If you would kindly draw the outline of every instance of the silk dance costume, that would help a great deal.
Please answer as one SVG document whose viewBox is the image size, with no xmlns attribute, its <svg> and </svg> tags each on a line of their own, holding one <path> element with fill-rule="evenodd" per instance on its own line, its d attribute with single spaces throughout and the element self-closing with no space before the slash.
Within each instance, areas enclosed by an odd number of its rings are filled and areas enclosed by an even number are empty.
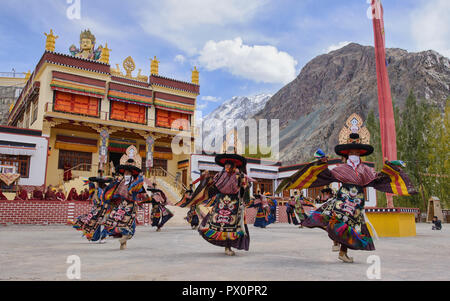
<svg viewBox="0 0 450 301">
<path fill-rule="evenodd" d="M 183 207 L 199 204 L 206 201 L 206 206 L 210 206 L 211 210 L 203 219 L 198 229 L 200 235 L 208 242 L 216 246 L 225 247 L 225 254 L 229 256 L 234 256 L 235 252 L 230 249 L 233 248 L 249 251 L 250 238 L 247 225 L 245 223 L 245 208 L 249 201 L 249 181 L 254 182 L 254 180 L 248 177 L 245 172 L 246 168 L 246 159 L 236 154 L 221 154 L 215 156 L 215 163 L 225 168 L 212 178 L 208 173 L 204 173 L 201 178 L 200 183 L 190 198 L 184 198 L 176 205 Z"/>
<path fill-rule="evenodd" d="M 308 216 L 306 212 L 305 207 L 315 208 L 315 205 L 304 198 L 303 194 L 298 195 L 296 190 L 294 193 L 294 202 L 293 207 L 294 205 L 293 211 L 295 218 L 298 222 L 300 228 L 304 228 L 303 227 L 302 223 Z"/>
<path fill-rule="evenodd" d="M 154 183 L 152 188 L 147 188 L 148 191 L 151 191 L 152 195 L 151 199 L 152 209 L 151 213 L 152 227 L 157 227 L 156 231 L 159 232 L 166 222 L 175 215 L 166 207 L 167 203 L 167 198 L 162 190 L 156 188 L 156 184 Z"/>
<path fill-rule="evenodd" d="M 266 228 L 270 224 L 276 221 L 276 215 L 274 215 L 273 210 L 274 205 L 276 211 L 276 203 L 268 198 L 271 193 L 267 193 L 262 196 L 259 191 L 253 196 L 255 197 L 250 203 L 247 207 L 250 208 L 257 208 L 257 211 L 254 223 L 254 227 Z"/>
<path fill-rule="evenodd" d="M 141 204 L 150 202 L 152 198 L 142 198 L 142 195 L 146 194 L 146 186 L 139 166 L 141 166 L 141 158 L 134 146 L 130 146 L 120 160 L 120 165 L 115 168 L 117 176 L 114 181 L 106 187 L 103 196 L 103 201 L 110 205 L 104 225 L 103 235 L 115 238 L 119 238 L 120 248 L 122 250 L 126 249 L 127 241 L 133 237 L 135 233 L 136 223 L 136 216 L 138 208 Z"/>
<path fill-rule="evenodd" d="M 324 154 L 315 161 L 307 165 L 290 177 L 282 181 L 277 188 L 277 192 L 290 189 L 302 189 L 325 186 L 333 182 L 339 182 L 341 186 L 336 195 L 319 208 L 311 212 L 310 216 L 301 225 L 311 228 L 318 227 L 327 231 L 330 239 L 341 244 L 338 258 L 344 262 L 353 262 L 353 258 L 347 256 L 347 249 L 372 251 L 376 249 L 367 226 L 364 209 L 365 201 L 364 187 L 372 187 L 383 192 L 405 196 L 417 193 L 408 177 L 399 166 L 404 167 L 404 163 L 400 161 L 385 162 L 381 172 L 377 173 L 374 169 L 362 163 L 359 157 L 370 155 L 373 151 L 373 147 L 368 144 L 362 144 L 358 133 L 351 133 L 345 144 L 340 144 L 335 147 L 335 153 L 345 158 L 347 162 L 332 169 L 328 168 L 327 158 Z"/>
<path fill-rule="evenodd" d="M 101 236 L 102 230 L 102 225 L 105 216 L 109 208 L 108 204 L 105 204 L 102 200 L 104 188 L 106 187 L 106 184 L 111 182 L 114 180 L 112 178 L 108 178 L 100 176 L 98 177 L 90 177 L 88 181 L 86 181 L 85 185 L 87 184 L 89 188 L 89 195 L 88 200 L 92 201 L 92 206 L 90 212 L 82 215 L 77 218 L 72 224 L 75 229 L 83 232 L 83 236 L 90 241 L 94 242 L 98 241 L 102 242 L 103 237 Z"/>
</svg>

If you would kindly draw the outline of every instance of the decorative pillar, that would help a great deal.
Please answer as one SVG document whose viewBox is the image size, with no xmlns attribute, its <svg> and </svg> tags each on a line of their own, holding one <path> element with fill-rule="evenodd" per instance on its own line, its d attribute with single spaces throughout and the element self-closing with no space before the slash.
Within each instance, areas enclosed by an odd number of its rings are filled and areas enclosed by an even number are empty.
<svg viewBox="0 0 450 301">
<path fill-rule="evenodd" d="M 100 132 L 100 140 L 99 159 L 99 170 L 102 170 L 103 172 L 103 167 L 107 162 L 107 157 L 108 151 L 107 153 L 108 148 L 109 138 L 109 133 L 107 129 L 102 129 Z"/>
<path fill-rule="evenodd" d="M 153 137 L 152 136 L 148 136 L 146 139 L 146 169 L 147 177 L 151 176 L 149 175 L 150 171 L 153 166 L 153 155 L 154 143 L 155 141 Z"/>
<path fill-rule="evenodd" d="M 156 57 L 155 55 L 154 58 L 155 59 L 150 59 L 151 61 L 151 75 L 158 75 L 159 69 L 158 71 L 159 67 L 159 62 Z"/>
<path fill-rule="evenodd" d="M 54 52 L 55 48 L 55 42 L 58 37 L 54 35 L 52 29 L 51 29 L 49 34 L 45 33 L 43 34 L 47 37 L 46 39 L 45 50 L 47 51 Z"/>
</svg>

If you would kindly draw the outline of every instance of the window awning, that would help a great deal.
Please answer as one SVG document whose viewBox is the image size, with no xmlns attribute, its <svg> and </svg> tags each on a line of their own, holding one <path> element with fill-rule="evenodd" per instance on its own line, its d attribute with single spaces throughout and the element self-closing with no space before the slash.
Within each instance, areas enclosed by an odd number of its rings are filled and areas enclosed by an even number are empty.
<svg viewBox="0 0 450 301">
<path fill-rule="evenodd" d="M 195 107 L 194 105 L 185 104 L 174 102 L 163 100 L 164 99 L 155 98 L 155 107 L 169 111 L 177 112 L 186 114 L 190 114 L 190 115 L 194 113 Z"/>
<path fill-rule="evenodd" d="M 20 142 L 3 140 L 0 140 L 0 154 L 13 155 L 22 155 L 31 156 L 35 153 L 36 149 L 36 144 Z"/>
<path fill-rule="evenodd" d="M 11 155 L 16 155 L 31 156 L 35 154 L 36 150 L 36 148 L 17 147 L 11 146 L 2 146 L 4 145 L 0 146 L 0 154 Z"/>
<path fill-rule="evenodd" d="M 50 85 L 53 90 L 57 90 L 59 91 L 72 93 L 87 96 L 99 98 L 102 98 L 105 94 L 106 93 L 105 88 L 101 88 L 93 86 L 61 80 L 57 79 L 53 79 Z"/>
<path fill-rule="evenodd" d="M 71 137 L 67 136 L 57 135 L 55 144 L 55 148 L 58 149 L 73 151 L 96 153 L 98 152 L 97 141 L 98 140 L 92 139 L 83 138 L 75 137 Z"/>
<path fill-rule="evenodd" d="M 144 95 L 128 92 L 110 89 L 108 92 L 108 99 L 114 101 L 119 101 L 144 106 L 151 107 L 152 103 L 152 97 L 151 97 Z"/>
</svg>

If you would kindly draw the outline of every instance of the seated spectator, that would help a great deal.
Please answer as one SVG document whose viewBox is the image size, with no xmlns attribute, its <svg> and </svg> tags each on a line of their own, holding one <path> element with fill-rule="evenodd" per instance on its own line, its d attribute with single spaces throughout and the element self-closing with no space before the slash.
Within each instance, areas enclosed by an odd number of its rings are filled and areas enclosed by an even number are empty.
<svg viewBox="0 0 450 301">
<path fill-rule="evenodd" d="M 66 199 L 65 194 L 64 194 L 62 189 L 60 188 L 56 194 L 56 199 L 60 201 L 65 201 Z"/>
<path fill-rule="evenodd" d="M 88 201 L 89 199 L 89 189 L 87 188 L 85 188 L 83 192 L 80 193 L 80 200 L 83 201 Z"/>
<path fill-rule="evenodd" d="M 77 193 L 75 188 L 72 188 L 69 193 L 68 197 L 67 198 L 68 201 L 79 201 L 80 199 L 78 194 Z"/>
<path fill-rule="evenodd" d="M 52 185 L 49 185 L 46 192 L 45 193 L 45 200 L 57 200 L 56 195 L 52 187 Z"/>
<path fill-rule="evenodd" d="M 0 189 L 0 200 L 8 200 L 6 196 L 2 193 L 2 189 Z"/>
<path fill-rule="evenodd" d="M 438 220 L 437 216 L 434 216 L 432 220 L 433 226 L 432 225 L 432 230 L 441 230 L 442 228 L 442 224 L 440 220 Z"/>
<path fill-rule="evenodd" d="M 17 192 L 16 190 L 16 195 L 14 200 L 28 200 L 29 198 L 28 199 L 28 194 L 26 190 L 24 189 L 22 188 L 24 187 L 19 186 Z"/>
<path fill-rule="evenodd" d="M 32 199 L 39 200 L 43 200 L 44 198 L 43 192 L 37 187 L 35 187 L 35 189 L 33 191 L 32 195 Z"/>
</svg>

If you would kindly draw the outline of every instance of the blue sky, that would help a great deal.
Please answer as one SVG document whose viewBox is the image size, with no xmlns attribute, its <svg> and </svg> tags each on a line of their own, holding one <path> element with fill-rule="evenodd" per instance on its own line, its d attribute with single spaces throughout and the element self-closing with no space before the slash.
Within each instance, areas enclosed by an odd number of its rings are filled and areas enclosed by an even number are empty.
<svg viewBox="0 0 450 301">
<path fill-rule="evenodd" d="M 200 71 L 201 94 L 198 98 L 198 106 L 205 116 L 224 101 L 234 96 L 247 96 L 263 93 L 274 93 L 296 77 L 304 65 L 313 58 L 350 42 L 373 46 L 372 24 L 366 13 L 369 6 L 366 0 L 133 0 L 124 1 L 120 0 L 2 0 L 2 9 L 0 13 L 0 72 L 33 70 L 44 50 L 45 40 L 44 32 L 49 32 L 50 28 L 59 36 L 56 42 L 56 51 L 68 54 L 69 45 L 78 44 L 80 31 L 90 29 L 96 37 L 98 46 L 107 43 L 111 50 L 110 65 L 120 64 L 127 56 L 132 56 L 142 73 L 148 76 L 150 69 L 150 58 L 156 56 L 160 62 L 159 73 L 164 76 L 190 82 L 192 69 L 195 65 Z M 385 13 L 386 41 L 387 47 L 396 47 L 412 51 L 435 50 L 450 57 L 450 0 L 384 0 L 383 4 Z M 80 3 L 80 19 L 68 18 L 67 9 Z"/>
</svg>

